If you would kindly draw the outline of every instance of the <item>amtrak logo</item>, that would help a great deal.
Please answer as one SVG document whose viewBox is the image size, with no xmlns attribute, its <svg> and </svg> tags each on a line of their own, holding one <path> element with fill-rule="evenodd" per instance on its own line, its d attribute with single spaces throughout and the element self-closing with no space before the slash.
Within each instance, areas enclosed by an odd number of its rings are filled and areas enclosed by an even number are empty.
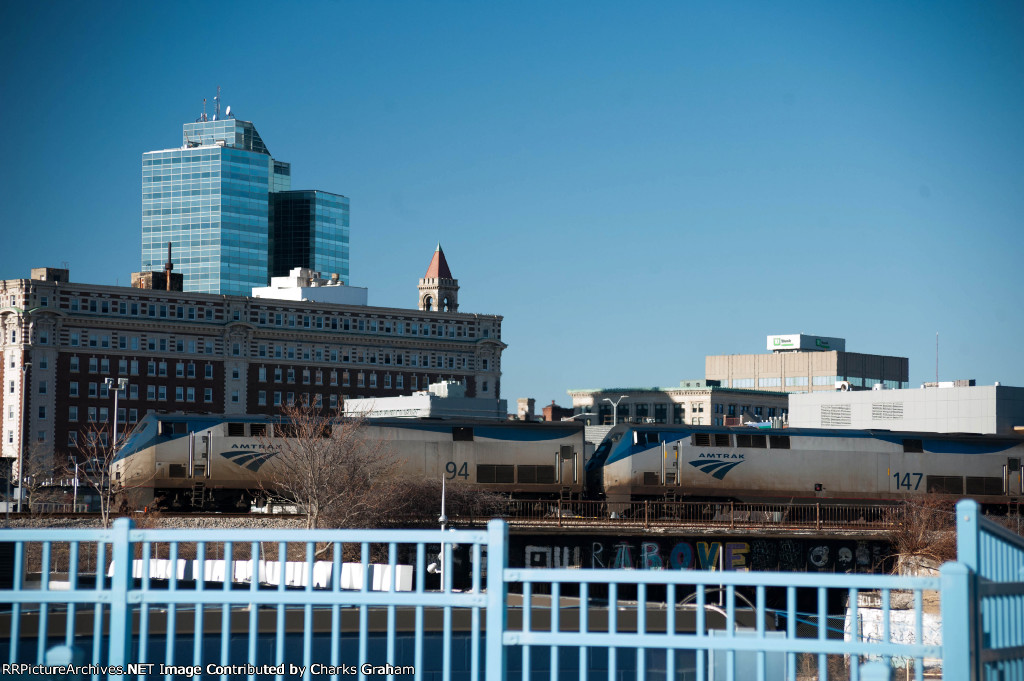
<svg viewBox="0 0 1024 681">
<path fill-rule="evenodd" d="M 257 472 L 266 462 L 277 454 L 277 451 L 236 450 L 222 453 L 223 457 L 242 467 L 254 472 Z"/>
<path fill-rule="evenodd" d="M 702 458 L 688 462 L 693 466 L 699 469 L 717 479 L 721 480 L 735 467 L 742 463 L 742 459 L 735 461 L 730 461 L 713 458 Z"/>
</svg>

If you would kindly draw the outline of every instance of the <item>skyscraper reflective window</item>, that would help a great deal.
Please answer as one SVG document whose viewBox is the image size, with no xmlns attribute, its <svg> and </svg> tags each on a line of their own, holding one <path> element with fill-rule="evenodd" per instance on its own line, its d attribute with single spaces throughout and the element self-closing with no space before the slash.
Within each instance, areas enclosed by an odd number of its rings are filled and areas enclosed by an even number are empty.
<svg viewBox="0 0 1024 681">
<path fill-rule="evenodd" d="M 251 122 L 229 118 L 184 124 L 182 147 L 144 153 L 142 167 L 142 272 L 161 270 L 167 257 L 167 244 L 171 243 L 174 271 L 183 275 L 185 291 L 249 296 L 253 287 L 267 286 L 274 261 L 273 240 L 282 244 L 290 264 L 348 277 L 349 239 L 348 198 L 322 191 L 291 192 L 291 165 L 274 159 Z M 285 223 L 275 228 L 272 222 L 276 204 Z"/>
</svg>

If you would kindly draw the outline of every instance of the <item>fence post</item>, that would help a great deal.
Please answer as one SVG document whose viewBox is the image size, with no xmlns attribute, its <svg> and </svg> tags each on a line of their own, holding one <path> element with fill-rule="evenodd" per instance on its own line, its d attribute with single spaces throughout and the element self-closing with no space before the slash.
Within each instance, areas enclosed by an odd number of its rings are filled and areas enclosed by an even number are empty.
<svg viewBox="0 0 1024 681">
<path fill-rule="evenodd" d="M 644 504 L 644 529 L 648 529 L 649 525 L 649 501 L 645 499 Z"/>
<path fill-rule="evenodd" d="M 132 623 L 132 610 L 128 600 L 128 594 L 132 586 L 133 572 L 133 552 L 129 534 L 134 527 L 131 518 L 119 518 L 114 521 L 112 536 L 112 569 L 111 587 L 109 591 L 110 601 L 109 643 L 107 664 L 112 666 L 127 665 L 131 649 Z M 111 676 L 112 680 L 121 676 Z"/>
<path fill-rule="evenodd" d="M 977 634 L 976 611 L 974 605 L 974 575 L 962 562 L 944 564 L 940 569 L 941 589 L 942 663 L 943 678 L 970 681 L 977 679 L 974 664 L 978 650 L 976 642 Z"/>
<path fill-rule="evenodd" d="M 820 530 L 821 528 L 820 502 L 816 502 L 816 530 Z"/>
<path fill-rule="evenodd" d="M 957 553 L 957 560 L 976 574 L 980 573 L 980 509 L 976 501 L 965 499 L 956 503 Z"/>
<path fill-rule="evenodd" d="M 488 522 L 487 589 L 485 676 L 486 681 L 503 681 L 506 667 L 506 651 L 503 641 L 503 636 L 507 622 L 507 588 L 504 573 L 508 563 L 508 528 L 506 523 L 499 519 L 493 519 Z"/>
<path fill-rule="evenodd" d="M 734 528 L 735 524 L 735 515 L 734 502 L 730 500 L 730 528 Z"/>
<path fill-rule="evenodd" d="M 557 509 L 557 517 L 558 519 L 557 524 L 560 528 L 562 525 L 562 501 L 563 500 L 559 499 Z"/>
</svg>

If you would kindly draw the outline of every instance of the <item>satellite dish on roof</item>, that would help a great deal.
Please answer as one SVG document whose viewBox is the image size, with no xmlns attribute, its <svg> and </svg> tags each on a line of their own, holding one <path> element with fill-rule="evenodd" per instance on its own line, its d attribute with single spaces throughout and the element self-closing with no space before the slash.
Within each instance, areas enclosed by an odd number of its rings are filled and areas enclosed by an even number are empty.
<svg viewBox="0 0 1024 681">
<path fill-rule="evenodd" d="M 230 117 L 231 113 L 231 109 L 230 104 L 228 107 L 227 105 L 225 112 L 225 116 L 226 116 Z"/>
</svg>

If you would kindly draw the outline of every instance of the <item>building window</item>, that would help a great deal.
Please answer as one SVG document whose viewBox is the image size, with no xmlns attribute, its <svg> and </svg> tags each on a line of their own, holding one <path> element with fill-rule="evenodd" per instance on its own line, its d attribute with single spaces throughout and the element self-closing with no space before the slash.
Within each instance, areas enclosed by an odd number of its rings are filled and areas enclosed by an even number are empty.
<svg viewBox="0 0 1024 681">
<path fill-rule="evenodd" d="M 69 370 L 73 372 L 79 372 L 79 359 L 76 355 L 70 358 L 70 363 Z"/>
<path fill-rule="evenodd" d="M 129 423 L 137 423 L 138 419 L 138 409 L 129 409 Z"/>
<path fill-rule="evenodd" d="M 758 379 L 758 388 L 775 387 L 781 387 L 782 383 L 781 377 L 769 377 Z"/>
<path fill-rule="evenodd" d="M 161 401 L 165 401 L 167 398 L 167 391 L 166 386 L 158 386 L 158 399 Z"/>
<path fill-rule="evenodd" d="M 150 384 L 147 388 L 147 399 L 151 401 L 156 400 L 156 386 Z"/>
<path fill-rule="evenodd" d="M 280 406 L 282 402 L 282 392 L 274 392 L 273 397 L 273 406 Z"/>
<path fill-rule="evenodd" d="M 239 401 L 239 391 L 235 390 L 236 391 L 232 391 L 231 398 L 231 402 L 234 403 L 238 403 Z"/>
<path fill-rule="evenodd" d="M 205 367 L 205 379 L 212 379 L 214 376 L 213 364 L 207 364 Z"/>
<path fill-rule="evenodd" d="M 41 404 L 38 408 L 38 419 L 46 419 L 47 417 L 46 406 Z"/>
<path fill-rule="evenodd" d="M 70 406 L 68 414 L 68 420 L 72 422 L 78 422 L 78 406 Z"/>
<path fill-rule="evenodd" d="M 257 404 L 260 406 L 266 406 L 266 391 L 258 391 L 257 398 Z"/>
<path fill-rule="evenodd" d="M 266 382 L 266 367 L 258 367 L 258 381 L 262 382 Z"/>
<path fill-rule="evenodd" d="M 204 402 L 209 403 L 213 403 L 213 392 L 212 388 L 204 388 Z"/>
<path fill-rule="evenodd" d="M 371 373 L 370 376 L 370 382 L 369 387 L 374 388 L 378 387 L 377 386 L 377 374 L 375 373 Z"/>
<path fill-rule="evenodd" d="M 175 389 L 175 400 L 181 402 L 179 401 L 184 401 L 184 388 L 181 386 L 177 386 Z"/>
<path fill-rule="evenodd" d="M 73 431 L 68 433 L 67 446 L 73 448 L 77 448 L 78 445 L 77 440 L 77 432 Z"/>
<path fill-rule="evenodd" d="M 186 387 L 186 402 L 195 402 L 195 387 Z"/>
</svg>

